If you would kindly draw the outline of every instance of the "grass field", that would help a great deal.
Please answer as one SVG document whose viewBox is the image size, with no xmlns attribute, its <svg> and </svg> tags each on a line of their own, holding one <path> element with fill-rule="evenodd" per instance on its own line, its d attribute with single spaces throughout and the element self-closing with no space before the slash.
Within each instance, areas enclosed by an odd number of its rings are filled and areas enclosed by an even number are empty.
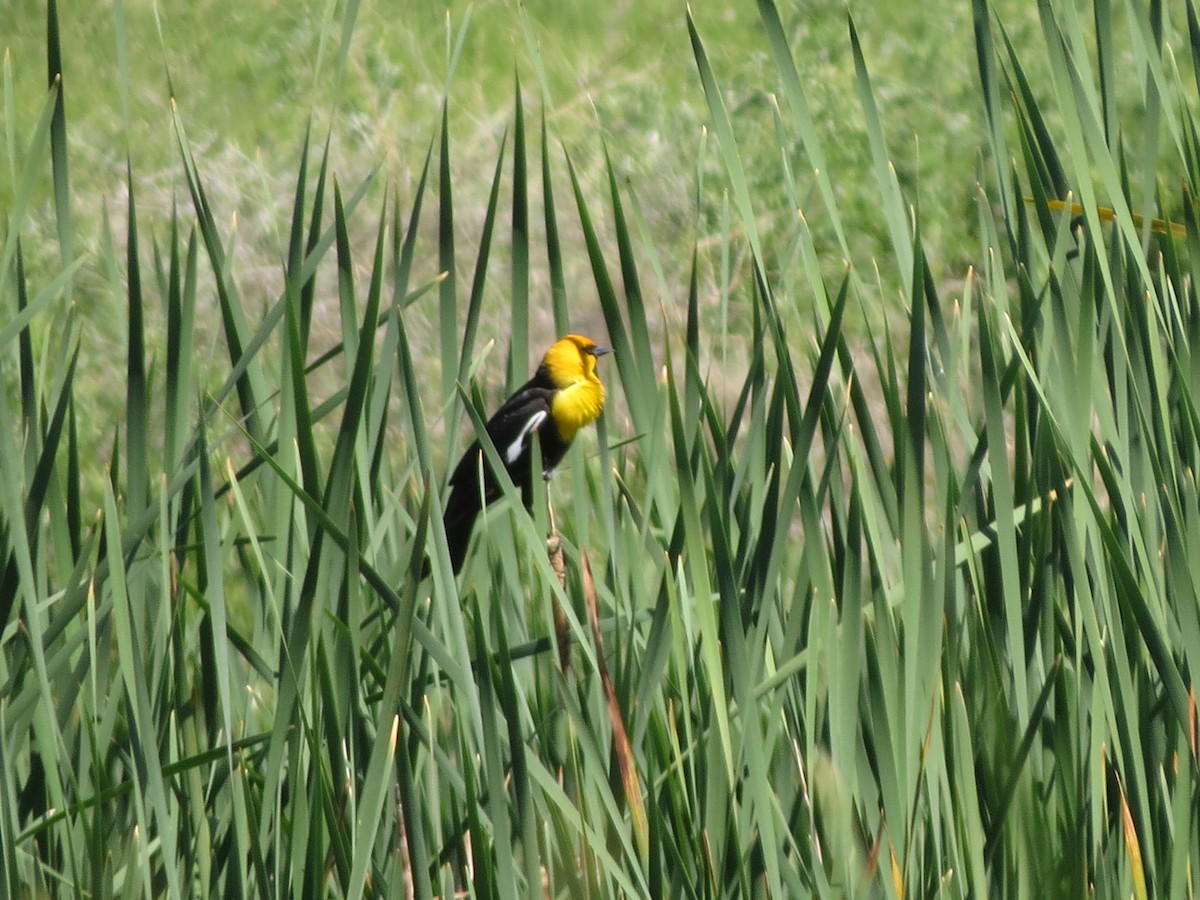
<svg viewBox="0 0 1200 900">
<path fill-rule="evenodd" d="M 688 43 L 682 7 L 674 2 L 530 4 L 527 30 L 511 3 L 456 4 L 444 10 L 416 3 L 399 15 L 379 7 L 362 9 L 351 37 L 342 78 L 332 63 L 342 37 L 322 4 L 308 0 L 281 10 L 215 2 L 173 6 L 125 5 L 123 42 L 117 39 L 118 16 L 100 6 L 72 9 L 62 17 L 74 193 L 85 211 L 121 202 L 126 154 L 130 154 L 146 204 L 164 211 L 183 187 L 171 119 L 171 88 L 223 218 L 237 214 L 250 268 L 272 270 L 289 199 L 280 185 L 297 166 L 302 131 L 310 114 L 322 136 L 330 127 L 342 177 L 361 178 L 378 165 L 399 189 L 411 188 L 440 119 L 449 46 L 458 27 L 468 26 L 449 98 L 456 176 L 469 207 L 482 207 L 499 138 L 511 118 L 514 73 L 522 77 L 527 103 L 538 110 L 539 81 L 527 42 L 537 39 L 551 103 L 547 110 L 552 137 L 576 152 L 580 169 L 596 174 L 601 166 L 596 130 L 606 136 L 619 171 L 653 196 L 669 246 L 682 241 L 693 217 L 696 158 L 706 115 Z M 877 71 L 882 68 L 889 87 L 880 101 L 891 120 L 900 177 L 933 210 L 936 227 L 969 211 L 982 132 L 967 5 L 960 5 L 927 22 L 918 4 L 867 5 L 856 19 Z M 786 28 L 804 70 L 816 125 L 827 149 L 830 172 L 843 187 L 842 210 L 857 217 L 854 248 L 866 264 L 887 240 L 872 190 L 857 190 L 857 175 L 870 166 L 842 9 L 818 4 L 785 12 Z M 754 5 L 718 3 L 696 8 L 698 27 L 718 36 L 710 48 L 737 126 L 764 155 L 763 169 L 774 169 L 773 70 Z M 36 121 L 45 82 L 43 9 L 41 3 L 16 2 L 10 41 L 17 133 L 28 133 Z M 937 241 L 939 253 L 958 271 L 975 250 L 956 233 Z M 1012 14 L 1007 20 L 1022 38 L 1032 23 Z M 83 220 L 96 231 L 94 211 Z"/>
<path fill-rule="evenodd" d="M 487 3 L 402 11 L 334 4 L 62 7 L 19 0 L 6 8 L 0 222 L 0 893 L 7 896 L 1194 897 L 1200 868 L 1200 779 L 1194 675 L 1200 665 L 1200 528 L 1197 261 L 1196 4 L 993 4 L 738 5 Z M 582 329 L 616 348 L 602 363 L 609 405 L 527 513 L 512 495 L 487 509 L 462 576 L 452 577 L 440 520 L 447 466 L 556 333 Z M 64 77 L 47 96 L 47 59 Z"/>
</svg>

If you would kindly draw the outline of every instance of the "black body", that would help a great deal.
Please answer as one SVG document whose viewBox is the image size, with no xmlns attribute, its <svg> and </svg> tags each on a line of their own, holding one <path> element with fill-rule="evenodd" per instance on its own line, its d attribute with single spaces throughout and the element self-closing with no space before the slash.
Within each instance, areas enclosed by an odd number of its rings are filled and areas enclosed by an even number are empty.
<svg viewBox="0 0 1200 900">
<path fill-rule="evenodd" d="M 551 411 L 551 406 L 556 389 L 544 364 L 528 382 L 505 402 L 486 424 L 486 430 L 516 486 L 521 489 L 524 503 L 528 509 L 532 502 L 532 433 L 539 435 L 543 474 L 551 472 L 561 460 L 570 444 L 561 438 Z M 457 574 L 464 561 L 474 524 L 484 502 L 490 502 L 500 496 L 501 489 L 486 459 L 481 460 L 482 450 L 476 439 L 458 462 L 449 480 L 450 494 L 444 515 L 444 523 L 453 570 Z M 505 458 L 506 452 L 519 438 L 522 442 L 518 454 L 510 463 Z M 541 422 L 522 439 L 522 432 L 539 413 L 543 416 Z M 481 467 L 484 479 L 482 491 L 479 482 Z"/>
</svg>

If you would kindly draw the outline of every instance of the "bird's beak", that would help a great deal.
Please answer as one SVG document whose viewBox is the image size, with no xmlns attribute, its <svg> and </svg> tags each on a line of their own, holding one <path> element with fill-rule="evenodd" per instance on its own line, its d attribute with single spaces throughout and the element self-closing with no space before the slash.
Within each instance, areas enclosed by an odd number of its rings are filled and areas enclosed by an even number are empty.
<svg viewBox="0 0 1200 900">
<path fill-rule="evenodd" d="M 613 349 L 609 347 L 596 345 L 589 349 L 588 352 L 595 357 L 599 357 L 605 355 L 613 353 Z"/>
</svg>

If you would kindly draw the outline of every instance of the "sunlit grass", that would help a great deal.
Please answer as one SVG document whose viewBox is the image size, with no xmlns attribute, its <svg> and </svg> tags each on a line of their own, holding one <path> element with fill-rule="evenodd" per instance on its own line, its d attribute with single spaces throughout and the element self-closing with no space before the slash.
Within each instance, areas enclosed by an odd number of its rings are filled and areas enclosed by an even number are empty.
<svg viewBox="0 0 1200 900">
<path fill-rule="evenodd" d="M 905 140 L 945 146 L 959 132 L 897 112 L 894 74 L 857 18 L 840 18 L 835 45 L 862 154 L 851 179 L 803 53 L 802 27 L 763 0 L 750 36 L 687 17 L 671 65 L 685 67 L 704 133 L 671 151 L 676 230 L 658 227 L 663 185 L 624 161 L 640 149 L 606 126 L 601 141 L 558 112 L 575 101 L 535 45 L 547 20 L 508 18 L 523 60 L 519 85 L 508 66 L 483 146 L 456 130 L 462 108 L 434 92 L 407 177 L 359 164 L 337 116 L 294 134 L 295 172 L 265 164 L 261 240 L 274 260 L 261 270 L 221 200 L 249 189 L 211 161 L 187 109 L 169 117 L 177 205 L 156 208 L 133 165 L 115 204 L 97 213 L 70 162 L 74 94 L 5 120 L 4 208 L 0 229 L 0 885 L 12 896 L 885 896 L 1191 896 L 1200 865 L 1194 673 L 1200 665 L 1196 378 L 1194 161 L 1185 27 L 1131 3 L 1080 20 L 1070 4 L 1009 25 L 982 1 L 955 14 L 972 27 L 970 184 L 949 164 L 932 184 Z M 551 515 L 541 498 L 528 515 L 514 497 L 487 507 L 461 577 L 453 578 L 439 521 L 447 463 L 554 333 L 585 329 L 617 350 L 602 362 L 609 406 L 546 488 L 563 556 L 546 551 Z M 351 74 L 364 60 L 353 4 L 329 20 L 323 72 Z M 448 40 L 449 98 L 472 59 L 471 35 L 497 8 L 487 7 Z M 971 196 L 957 219 L 924 198 L 941 187 Z M 948 229 L 968 266 L 930 260 Z M 762 99 L 769 127 L 746 127 L 744 97 Z M 96 383 L 81 373 L 99 355 L 118 376 Z M 854 250 L 870 197 L 872 252 Z M 5 108 L 26 89 L 9 74 Z"/>
</svg>

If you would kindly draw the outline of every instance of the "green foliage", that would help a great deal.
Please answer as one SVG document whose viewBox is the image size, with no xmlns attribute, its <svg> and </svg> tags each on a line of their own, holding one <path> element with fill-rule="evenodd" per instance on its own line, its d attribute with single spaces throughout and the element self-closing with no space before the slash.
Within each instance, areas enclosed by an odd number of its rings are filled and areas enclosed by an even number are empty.
<svg viewBox="0 0 1200 900">
<path fill-rule="evenodd" d="M 663 240 L 649 207 L 659 193 L 621 168 L 620 133 L 561 146 L 535 19 L 516 18 L 536 76 L 521 84 L 476 205 L 460 187 L 451 99 L 471 17 L 450 38 L 439 123 L 411 185 L 337 179 L 337 124 L 319 149 L 304 133 L 274 280 L 242 277 L 234 229 L 214 211 L 212 179 L 177 109 L 171 115 L 188 209 L 148 216 L 134 165 L 126 165 L 123 222 L 90 246 L 68 147 L 72 108 L 55 2 L 48 3 L 49 91 L 33 123 L 18 126 L 16 78 L 6 65 L 0 275 L 0 878 L 5 896 L 356 896 L 609 897 L 1193 896 L 1200 867 L 1200 790 L 1194 673 L 1200 669 L 1200 535 L 1197 260 L 1197 138 L 1190 106 L 1200 19 L 1191 0 L 1178 22 L 1161 5 L 1098 2 L 1085 23 L 1071 4 L 1042 4 L 1034 34 L 974 0 L 974 199 L 967 222 L 920 198 L 945 187 L 894 147 L 896 131 L 869 43 L 850 16 L 838 31 L 865 155 L 851 185 L 812 93 L 822 89 L 796 51 L 798 26 L 760 0 L 757 45 L 771 127 L 750 129 L 724 84 L 730 50 L 718 29 L 686 16 L 695 94 L 709 127 L 690 166 L 685 247 Z M 575 328 L 611 342 L 608 410 L 528 515 L 513 496 L 486 509 L 463 574 L 453 577 L 439 520 L 446 463 L 549 334 Z M 318 48 L 339 86 L 357 63 L 353 3 Z M 103 404 L 79 373 L 82 359 L 116 352 L 125 390 Z M 968 240 L 972 265 L 953 279 L 932 258 L 929 234 L 950 230 Z M 97 324 L 78 300 L 93 279 L 121 298 L 122 322 Z M 869 267 L 854 246 L 861 198 L 872 197 L 878 257 Z"/>
</svg>

